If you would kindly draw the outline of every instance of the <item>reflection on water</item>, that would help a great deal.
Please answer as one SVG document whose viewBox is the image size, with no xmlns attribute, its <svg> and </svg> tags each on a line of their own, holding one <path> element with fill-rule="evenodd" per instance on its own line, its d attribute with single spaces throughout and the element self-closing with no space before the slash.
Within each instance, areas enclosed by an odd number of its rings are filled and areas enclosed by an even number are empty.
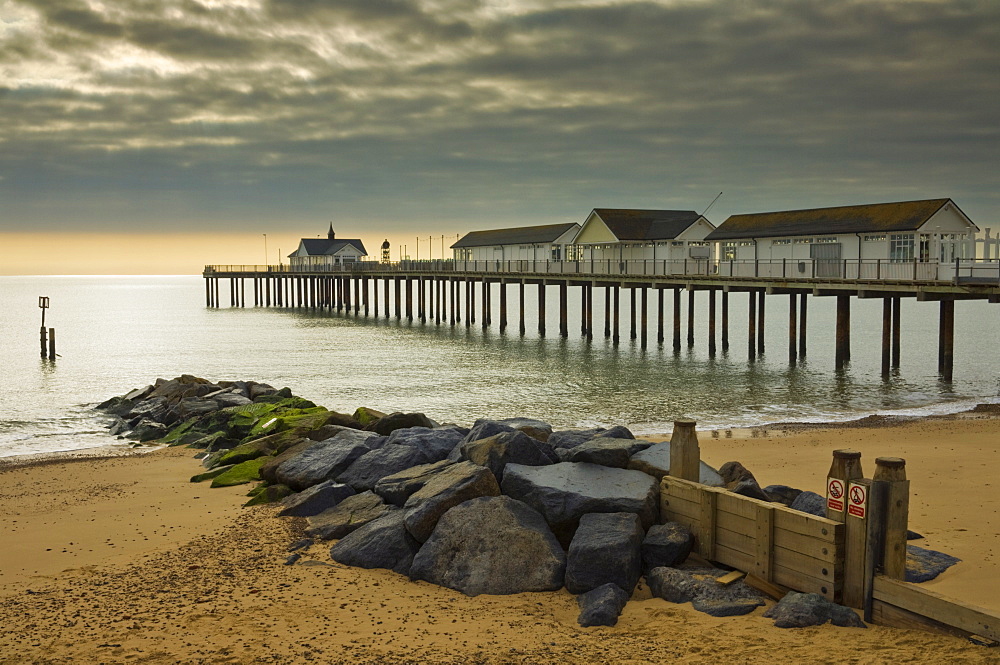
<svg viewBox="0 0 1000 665">
<path fill-rule="evenodd" d="M 956 316 L 955 384 L 942 383 L 936 373 L 936 306 L 931 303 L 903 302 L 903 367 L 886 377 L 880 376 L 880 302 L 854 301 L 852 363 L 838 372 L 833 369 L 833 299 L 810 298 L 808 356 L 790 366 L 787 355 L 787 299 L 776 297 L 768 302 L 766 353 L 747 363 L 745 300 L 730 298 L 730 351 L 707 355 L 707 296 L 696 294 L 695 347 L 672 351 L 668 302 L 665 347 L 656 344 L 656 298 L 650 298 L 650 342 L 646 348 L 629 337 L 628 299 L 623 299 L 621 342 L 616 346 L 603 336 L 604 298 L 594 296 L 594 338 L 588 341 L 579 334 L 579 303 L 570 298 L 570 337 L 558 336 L 558 310 L 549 301 L 546 338 L 537 335 L 535 289 L 526 289 L 526 335 L 518 334 L 516 289 L 511 289 L 509 326 L 504 333 L 493 327 L 422 323 L 313 310 L 204 308 L 202 279 L 193 277 L 0 277 L 0 304 L 8 314 L 0 323 L 3 389 L 0 393 L 0 454 L 96 445 L 78 431 L 97 431 L 87 410 L 73 406 L 98 402 L 160 377 L 191 373 L 212 379 L 247 378 L 284 386 L 333 409 L 349 411 L 364 404 L 381 410 L 420 410 L 438 420 L 468 424 L 478 417 L 536 416 L 561 427 L 624 423 L 639 432 L 665 432 L 676 417 L 692 417 L 706 428 L 798 420 L 840 420 L 881 412 L 947 412 L 997 398 L 1000 361 L 980 350 L 997 347 L 996 310 L 984 303 L 959 302 L 970 316 Z M 37 345 L 37 296 L 52 298 L 47 323 L 58 329 L 61 359 L 39 363 Z M 46 423 L 65 416 L 73 422 L 54 430 Z"/>
</svg>

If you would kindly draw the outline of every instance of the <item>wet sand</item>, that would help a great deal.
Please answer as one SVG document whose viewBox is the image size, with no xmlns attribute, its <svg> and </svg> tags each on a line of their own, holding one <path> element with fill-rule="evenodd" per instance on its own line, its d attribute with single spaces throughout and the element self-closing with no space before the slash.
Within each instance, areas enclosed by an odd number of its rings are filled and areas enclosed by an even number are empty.
<svg viewBox="0 0 1000 665">
<path fill-rule="evenodd" d="M 287 545 L 300 537 L 303 520 L 274 517 L 271 507 L 240 508 L 248 487 L 213 489 L 187 480 L 200 469 L 190 450 L 173 448 L 138 456 L 58 461 L 0 468 L 0 525 L 7 536 L 0 551 L 0 663 L 300 663 L 317 662 L 348 663 L 773 663 L 776 657 L 794 663 L 868 663 L 899 662 L 1000 663 L 1000 652 L 954 638 L 888 628 L 848 629 L 826 626 L 794 630 L 775 629 L 759 610 L 745 617 L 717 619 L 655 598 L 641 585 L 615 628 L 579 628 L 575 598 L 566 592 L 471 597 L 384 571 L 347 568 L 330 560 L 328 542 L 311 546 L 296 566 L 284 566 Z M 911 527 L 927 537 L 915 544 L 945 551 L 964 560 L 928 585 L 936 591 L 998 610 L 1000 495 L 988 472 L 1000 449 L 1000 419 L 962 417 L 860 427 L 813 428 L 728 439 L 699 433 L 703 458 L 714 466 L 737 459 L 754 472 L 762 485 L 780 483 L 821 492 L 833 448 L 852 447 L 862 451 L 865 471 L 871 474 L 875 455 L 904 456 L 912 486 Z"/>
</svg>

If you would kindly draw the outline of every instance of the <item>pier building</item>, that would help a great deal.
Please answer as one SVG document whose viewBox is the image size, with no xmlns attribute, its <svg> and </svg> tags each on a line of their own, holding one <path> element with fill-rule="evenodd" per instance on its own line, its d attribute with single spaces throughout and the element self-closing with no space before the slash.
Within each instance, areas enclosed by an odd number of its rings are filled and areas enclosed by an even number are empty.
<svg viewBox="0 0 1000 665">
<path fill-rule="evenodd" d="M 463 261 L 498 261 L 503 262 L 512 260 L 537 262 L 560 261 L 566 256 L 566 247 L 573 242 L 582 227 L 576 223 L 555 224 L 477 231 L 468 233 L 451 246 L 454 258 Z"/>
<path fill-rule="evenodd" d="M 336 239 L 334 230 L 331 222 L 326 238 L 302 238 L 297 249 L 288 256 L 290 267 L 296 270 L 310 270 L 341 267 L 359 261 L 364 257 L 368 255 L 360 239 Z"/>
</svg>

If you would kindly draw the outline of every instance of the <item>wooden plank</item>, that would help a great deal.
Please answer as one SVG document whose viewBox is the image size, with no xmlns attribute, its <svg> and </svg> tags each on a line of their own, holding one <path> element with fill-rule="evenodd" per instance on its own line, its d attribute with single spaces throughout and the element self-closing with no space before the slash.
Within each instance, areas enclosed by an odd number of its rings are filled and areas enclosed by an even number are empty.
<svg viewBox="0 0 1000 665">
<path fill-rule="evenodd" d="M 849 506 L 845 512 L 845 531 L 844 568 L 845 572 L 842 603 L 851 608 L 862 608 L 863 604 L 867 549 L 868 515 L 871 511 L 867 508 L 872 501 L 865 500 L 865 515 L 861 517 L 848 513 L 854 508 L 852 496 L 857 489 L 866 495 L 870 493 L 871 479 L 858 478 L 849 481 L 845 502 Z"/>
<path fill-rule="evenodd" d="M 832 601 L 838 587 L 836 579 L 823 579 L 808 575 L 800 571 L 789 569 L 779 565 L 774 565 L 772 569 L 773 583 L 804 592 L 815 592 Z M 715 547 L 716 555 L 714 560 L 741 570 L 752 569 L 754 562 L 754 556 L 737 551 L 717 543 Z"/>
<path fill-rule="evenodd" d="M 890 627 L 926 631 L 961 638 L 968 638 L 971 634 L 948 625 L 908 611 L 890 604 L 875 600 L 872 605 L 872 612 L 867 622 Z"/>
<path fill-rule="evenodd" d="M 772 569 L 777 566 L 799 573 L 806 577 L 810 577 L 832 583 L 838 580 L 838 573 L 843 574 L 834 563 L 821 561 L 798 553 L 780 548 L 772 548 L 769 565 Z M 754 562 L 749 567 L 751 571 L 763 578 L 756 569 L 756 562 L 759 562 L 756 540 L 721 528 L 717 528 L 715 534 L 716 547 L 724 547 L 728 550 L 738 553 L 749 561 Z M 734 564 L 717 558 L 721 562 L 738 567 Z"/>
<path fill-rule="evenodd" d="M 964 631 L 996 640 L 1000 640 L 1000 613 L 968 604 L 955 601 L 935 592 L 904 582 L 894 580 L 882 575 L 876 575 L 873 581 L 873 599 Z"/>
<path fill-rule="evenodd" d="M 718 493 L 706 490 L 701 493 L 701 508 L 698 531 L 699 553 L 707 559 L 713 560 L 715 553 L 716 508 Z"/>
<path fill-rule="evenodd" d="M 747 574 L 739 570 L 735 570 L 715 579 L 721 586 L 727 586 L 743 578 Z"/>
<path fill-rule="evenodd" d="M 822 538 L 815 538 L 786 530 L 774 524 L 772 531 L 772 541 L 775 547 L 779 547 L 833 564 L 837 561 L 837 545 L 835 533 Z M 736 533 L 740 533 L 752 538 L 756 538 L 756 521 L 750 520 L 719 509 L 717 513 L 717 527 Z M 769 504 L 761 504 L 757 509 L 766 509 Z M 773 517 L 777 518 L 778 510 L 770 511 Z"/>
<path fill-rule="evenodd" d="M 773 546 L 773 536 L 774 514 L 773 507 L 769 506 L 757 505 L 755 548 L 755 567 L 753 572 L 762 579 L 769 582 L 772 580 Z"/>
<path fill-rule="evenodd" d="M 779 601 L 788 593 L 789 589 L 773 583 L 761 579 L 752 574 L 747 574 L 745 578 L 746 584 L 759 591 L 765 594 L 774 600 Z"/>
<path fill-rule="evenodd" d="M 661 499 L 661 514 L 673 515 L 676 514 L 696 519 L 700 518 L 701 504 L 700 496 L 697 501 L 690 501 L 686 499 L 670 496 L 666 496 Z"/>
<path fill-rule="evenodd" d="M 772 506 L 774 511 L 775 526 L 790 531 L 817 538 L 825 538 L 831 535 L 840 523 L 791 509 L 782 505 L 727 492 L 719 497 L 719 508 L 724 511 L 739 515 L 751 520 L 756 519 L 757 506 Z"/>
<path fill-rule="evenodd" d="M 893 579 L 904 580 L 906 569 L 906 551 L 908 524 L 909 487 L 910 481 L 904 480 L 889 483 L 886 505 L 886 518 L 884 551 L 883 558 L 885 575 Z"/>
<path fill-rule="evenodd" d="M 702 489 L 707 486 L 701 484 L 683 480 L 672 476 L 664 476 L 661 480 L 661 493 L 666 493 L 672 496 L 686 499 L 692 501 L 700 501 L 700 494 Z"/>
</svg>

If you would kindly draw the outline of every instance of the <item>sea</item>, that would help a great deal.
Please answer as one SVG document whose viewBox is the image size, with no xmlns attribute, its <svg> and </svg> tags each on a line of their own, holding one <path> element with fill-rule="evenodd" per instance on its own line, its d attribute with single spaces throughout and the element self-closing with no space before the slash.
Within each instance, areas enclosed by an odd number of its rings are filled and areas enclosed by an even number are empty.
<svg viewBox="0 0 1000 665">
<path fill-rule="evenodd" d="M 516 290 L 509 293 L 511 319 L 507 331 L 499 332 L 496 313 L 491 327 L 441 324 L 316 310 L 229 306 L 226 283 L 221 286 L 222 307 L 206 308 L 202 277 L 185 276 L 0 276 L 0 457 L 129 446 L 107 433 L 108 418 L 93 409 L 97 403 L 161 379 L 189 373 L 212 380 L 252 380 L 285 388 L 328 408 L 349 413 L 361 405 L 384 411 L 419 411 L 440 422 L 470 425 L 478 418 L 530 417 L 547 421 L 559 429 L 625 424 L 638 434 L 669 433 L 676 418 L 695 418 L 700 430 L 757 427 L 775 422 L 841 422 L 874 414 L 915 416 L 960 412 L 979 404 L 1000 402 L 1000 308 L 978 301 L 957 302 L 954 381 L 944 383 L 937 374 L 937 304 L 903 299 L 902 308 L 901 368 L 884 378 L 880 367 L 881 300 L 852 300 L 852 363 L 840 370 L 834 369 L 834 298 L 809 298 L 807 357 L 792 365 L 788 363 L 788 296 L 768 297 L 765 354 L 747 362 L 747 297 L 734 293 L 730 299 L 730 349 L 710 357 L 707 348 L 707 295 L 696 294 L 695 345 L 675 353 L 671 345 L 670 303 L 667 295 L 667 343 L 656 344 L 655 298 L 649 298 L 651 334 L 646 349 L 630 337 L 626 297 L 622 301 L 622 338 L 617 346 L 603 336 L 603 293 L 594 293 L 594 338 L 588 341 L 580 335 L 578 294 L 570 295 L 570 336 L 559 337 L 555 290 L 548 298 L 547 336 L 537 334 L 533 288 L 526 290 L 526 333 L 518 334 Z M 57 329 L 57 359 L 40 359 L 39 333 L 41 296 L 49 297 L 45 326 Z"/>
</svg>

